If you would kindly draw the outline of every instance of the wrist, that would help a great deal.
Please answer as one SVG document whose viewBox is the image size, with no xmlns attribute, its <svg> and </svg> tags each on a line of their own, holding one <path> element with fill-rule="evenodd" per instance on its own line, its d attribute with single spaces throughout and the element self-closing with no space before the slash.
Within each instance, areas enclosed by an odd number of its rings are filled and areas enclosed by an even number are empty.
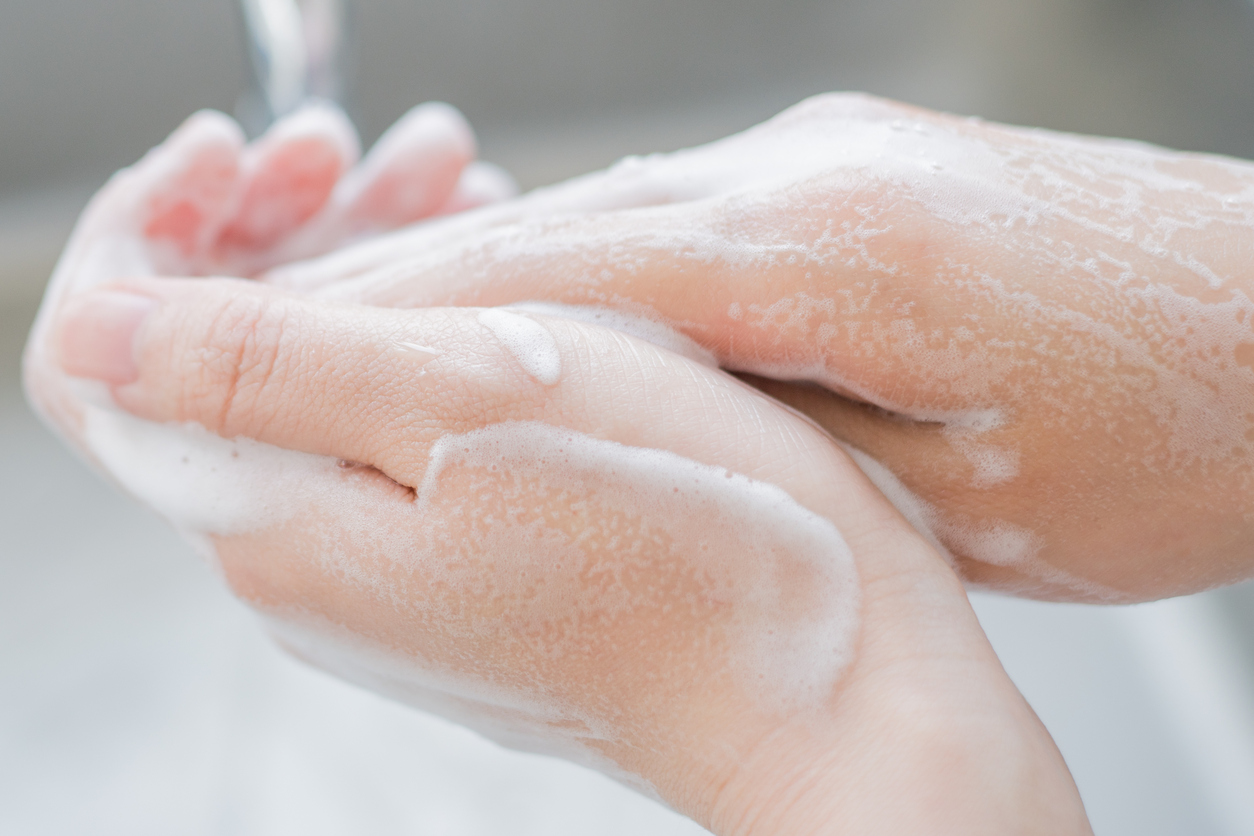
<svg viewBox="0 0 1254 836">
<path fill-rule="evenodd" d="M 1050 737 L 1016 691 L 1013 695 L 1018 710 L 977 705 L 958 717 L 938 704 L 935 693 L 906 694 L 896 690 L 878 695 L 852 695 L 839 701 L 828 722 L 791 723 L 760 735 L 757 745 L 717 780 L 706 779 L 700 791 L 692 794 L 703 814 L 697 820 L 720 836 L 817 836 L 838 833 L 879 834 L 1038 834 L 1087 836 L 1091 832 L 1075 785 Z M 987 702 L 968 692 L 973 703 Z"/>
</svg>

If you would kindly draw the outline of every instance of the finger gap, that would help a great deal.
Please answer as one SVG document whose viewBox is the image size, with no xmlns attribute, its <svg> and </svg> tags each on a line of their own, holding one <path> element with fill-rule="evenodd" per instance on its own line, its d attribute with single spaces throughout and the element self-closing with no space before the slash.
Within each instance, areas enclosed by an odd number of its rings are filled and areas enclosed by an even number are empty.
<svg viewBox="0 0 1254 836">
<path fill-rule="evenodd" d="M 337 464 L 340 470 L 352 476 L 372 481 L 378 484 L 386 491 L 410 503 L 416 502 L 417 494 L 416 487 L 406 485 L 375 466 L 345 459 L 340 459 Z"/>
</svg>

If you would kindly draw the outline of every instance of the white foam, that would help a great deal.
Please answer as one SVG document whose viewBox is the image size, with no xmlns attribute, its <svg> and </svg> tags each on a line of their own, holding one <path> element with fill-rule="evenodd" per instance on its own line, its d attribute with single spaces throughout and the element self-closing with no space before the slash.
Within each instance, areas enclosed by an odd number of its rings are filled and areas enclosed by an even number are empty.
<svg viewBox="0 0 1254 836">
<path fill-rule="evenodd" d="M 224 535 L 244 533 L 278 525 L 308 507 L 319 478 L 335 471 L 338 463 L 335 459 L 281 449 L 246 438 L 224 439 L 195 424 L 156 424 L 133 417 L 127 413 L 86 406 L 84 439 L 98 460 L 125 489 L 158 512 L 183 533 L 199 535 Z"/>
<path fill-rule="evenodd" d="M 655 631 L 662 624 L 693 633 L 654 652 L 659 656 L 626 660 L 684 692 L 709 677 L 725 677 L 760 710 L 796 716 L 823 709 L 852 657 L 859 623 L 860 587 L 852 555 L 836 528 L 776 487 L 662 451 L 629 447 L 537 423 L 504 423 L 436 442 L 415 500 L 387 508 L 338 488 L 345 473 L 334 459 L 278 449 L 249 439 L 225 440 L 196 425 L 157 425 L 120 413 L 88 406 L 86 439 L 95 455 L 125 488 L 161 513 L 201 548 L 211 536 L 271 530 L 298 517 L 311 520 L 322 551 L 314 562 L 331 583 L 377 598 L 370 611 L 411 613 L 406 635 L 392 640 L 354 624 L 351 610 L 330 621 L 306 610 L 273 609 L 267 613 L 284 642 L 319 665 L 394 697 L 462 722 L 508 746 L 573 758 L 650 793 L 652 789 L 608 762 L 604 747 L 650 726 L 614 693 L 592 699 L 572 672 L 594 666 L 618 651 L 616 629 Z M 397 649 L 427 630 L 435 639 L 423 648 Z M 493 651 L 476 651 L 487 640 Z"/>
<path fill-rule="evenodd" d="M 977 489 L 987 489 L 1004 484 L 1014 479 L 1019 474 L 1020 456 L 1017 451 L 1005 449 L 975 440 L 979 437 L 977 432 L 950 423 L 945 428 L 942 434 L 954 449 L 968 459 L 974 470 L 971 485 Z"/>
<path fill-rule="evenodd" d="M 478 314 L 478 321 L 490 330 L 514 357 L 528 374 L 544 385 L 549 386 L 556 384 L 561 378 L 561 356 L 555 339 L 543 325 L 529 317 L 501 309 L 487 309 Z"/>
<path fill-rule="evenodd" d="M 655 312 L 643 313 L 632 313 L 622 310 L 590 305 L 571 305 L 541 301 L 527 301 L 511 304 L 510 308 L 552 317 L 568 319 L 621 332 L 637 338 L 711 368 L 718 368 L 718 363 L 713 354 L 677 329 L 661 320 Z"/>
<path fill-rule="evenodd" d="M 1009 424 L 1024 405 L 1053 394 L 1082 363 L 1101 370 L 1109 403 L 1092 402 L 1093 411 L 1150 412 L 1168 441 L 1161 451 L 1147 451 L 1146 468 L 1162 470 L 1229 461 L 1235 449 L 1254 453 L 1246 435 L 1254 408 L 1254 370 L 1233 370 L 1239 348 L 1254 341 L 1254 304 L 1231 278 L 1245 267 L 1214 247 L 1199 257 L 1197 242 L 1245 235 L 1254 222 L 1254 168 L 1242 161 L 1173 153 L 1137 143 L 1109 141 L 941 118 L 924 123 L 885 103 L 854 97 L 822 97 L 737 136 L 701 148 L 625 161 L 609 171 L 524 197 L 519 206 L 484 215 L 472 238 L 485 260 L 464 266 L 463 240 L 444 228 L 415 232 L 386 252 L 401 261 L 360 277 L 353 290 L 412 285 L 415 274 L 456 275 L 479 272 L 506 286 L 514 277 L 488 265 L 525 264 L 527 276 L 550 266 L 567 299 L 582 297 L 598 307 L 622 306 L 621 282 L 661 263 L 721 275 L 785 267 L 858 276 L 860 284 L 837 283 L 829 296 L 810 289 L 767 303 L 731 302 L 728 315 L 752 329 L 744 349 L 723 358 L 724 367 L 778 379 L 811 381 L 917 420 L 978 432 Z M 888 304 L 908 265 L 873 246 L 901 218 L 928 218 L 935 236 L 962 244 L 938 260 L 927 277 L 938 297 L 970 309 L 963 322 L 918 319 L 904 294 L 896 306 Z M 972 461 L 976 488 L 996 487 L 1014 477 L 1019 450 L 996 449 L 957 432 L 950 438 Z M 888 366 L 904 370 L 864 381 L 849 372 Z M 580 212 L 627 208 L 604 223 Z M 1020 335 L 983 324 L 987 321 L 1023 323 Z M 1078 423 L 1093 417 L 1074 410 L 1051 420 Z M 1072 358 L 1070 370 L 1050 366 L 1060 353 Z M 872 299 L 882 299 L 885 309 L 867 316 Z M 668 321 L 645 310 L 645 319 Z"/>
<path fill-rule="evenodd" d="M 383 549 L 374 572 L 362 567 L 328 566 L 328 571 L 370 590 L 386 607 L 421 608 L 421 622 L 439 633 L 438 646 L 403 654 L 383 646 L 365 647 L 360 638 L 297 613 L 276 613 L 301 650 L 335 672 L 415 705 L 450 716 L 507 745 L 569 757 L 603 769 L 595 743 L 621 740 L 632 719 L 632 708 L 595 708 L 571 699 L 570 671 L 601 664 L 621 641 L 615 631 L 641 624 L 694 631 L 649 666 L 698 688 L 703 677 L 725 675 L 763 710 L 792 715 L 823 709 L 853 654 L 859 620 L 860 589 L 852 555 L 835 527 L 771 485 L 662 451 L 630 447 L 534 422 L 512 422 L 442 439 L 435 444 L 404 535 L 371 538 Z M 494 671 L 458 648 L 486 641 L 499 653 L 520 647 L 512 668 Z M 411 601 L 400 601 L 397 590 L 406 587 Z"/>
<path fill-rule="evenodd" d="M 598 503 L 620 519 L 608 522 L 639 526 L 640 541 L 621 540 L 606 557 L 649 547 L 650 538 L 664 531 L 670 556 L 696 573 L 709 595 L 732 606 L 735 631 L 733 652 L 747 684 L 763 676 L 763 700 L 795 708 L 824 704 L 839 674 L 851 659 L 859 596 L 857 577 L 851 552 L 831 522 L 805 509 L 780 488 L 664 451 L 630 447 L 535 422 L 502 423 L 459 436 L 447 436 L 433 447 L 428 472 L 418 492 L 419 505 L 436 503 L 444 473 L 465 468 L 499 471 L 537 491 L 558 491 L 578 502 Z M 498 583 L 508 579 L 519 562 L 532 562 L 538 545 L 551 556 L 550 531 L 515 526 L 503 529 L 495 549 Z M 572 606 L 600 610 L 607 605 L 601 592 L 590 596 L 581 579 L 570 578 L 570 586 L 551 586 L 543 596 L 530 602 L 539 612 Z M 596 536 L 607 521 L 588 515 L 571 543 Z M 623 599 L 621 606 L 647 605 L 647 601 Z"/>
</svg>

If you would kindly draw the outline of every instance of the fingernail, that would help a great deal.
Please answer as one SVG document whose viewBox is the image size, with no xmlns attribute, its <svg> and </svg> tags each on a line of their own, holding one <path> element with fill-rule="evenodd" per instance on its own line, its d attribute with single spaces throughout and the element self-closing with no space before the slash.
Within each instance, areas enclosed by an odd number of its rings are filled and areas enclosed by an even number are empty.
<svg viewBox="0 0 1254 836">
<path fill-rule="evenodd" d="M 140 375 L 135 355 L 135 336 L 146 317 L 158 303 L 149 297 L 118 291 L 96 291 L 87 293 L 69 303 L 61 318 L 59 341 L 61 366 L 70 376 L 100 380 L 113 385 L 124 385 L 136 381 Z"/>
</svg>

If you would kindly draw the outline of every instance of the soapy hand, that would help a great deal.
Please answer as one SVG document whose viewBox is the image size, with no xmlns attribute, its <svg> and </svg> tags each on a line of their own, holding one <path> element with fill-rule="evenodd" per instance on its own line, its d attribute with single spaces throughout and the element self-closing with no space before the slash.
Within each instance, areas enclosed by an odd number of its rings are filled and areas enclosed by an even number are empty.
<svg viewBox="0 0 1254 836">
<path fill-rule="evenodd" d="M 389 310 L 314 300 L 242 280 L 146 279 L 114 282 L 70 299 L 55 322 L 52 350 L 66 373 L 105 385 L 117 409 L 86 405 L 81 440 L 119 482 L 208 546 L 234 592 L 262 613 L 281 642 L 316 664 L 403 701 L 450 716 L 504 743 L 582 761 L 658 797 L 719 834 L 920 833 L 1090 833 L 1079 798 L 1058 752 L 987 646 L 957 577 L 824 432 L 724 372 L 611 329 L 509 309 Z"/>
<path fill-rule="evenodd" d="M 261 612 L 281 642 L 318 665 L 397 698 L 446 714 L 509 744 L 573 757 L 659 796 L 721 834 L 821 833 L 839 827 L 866 832 L 1088 833 L 1082 807 L 1057 750 L 997 663 L 949 566 L 879 495 L 841 449 L 819 429 L 701 360 L 701 350 L 672 338 L 676 353 L 602 327 L 509 310 L 394 311 L 321 302 L 238 280 L 137 278 L 158 269 L 205 270 L 222 251 L 217 197 L 194 200 L 240 148 L 226 122 L 202 116 L 98 197 L 64 258 L 27 355 L 27 390 L 66 437 L 118 482 L 176 523 L 216 561 L 234 591 Z M 152 224 L 151 207 L 190 206 L 171 213 L 180 223 Z M 247 259 L 262 264 L 277 252 L 258 247 Z"/>
<path fill-rule="evenodd" d="M 763 390 L 805 412 L 870 458 L 863 465 L 907 516 L 952 553 L 967 580 L 1032 596 L 1099 601 L 1150 599 L 1233 582 L 1254 574 L 1254 198 L 1254 164 L 1130 143 L 1003 127 L 855 95 L 813 99 L 743 134 L 695 150 L 643 158 L 514 201 L 270 272 L 269 281 L 328 297 L 385 306 L 495 305 L 537 300 L 595 309 L 564 313 L 588 318 L 616 309 L 678 329 L 705 348 L 721 367 L 745 374 Z"/>
<path fill-rule="evenodd" d="M 459 113 L 445 104 L 417 106 L 387 132 L 360 163 L 357 133 L 342 113 L 328 106 L 311 106 L 281 121 L 256 142 L 247 145 L 237 124 L 219 113 L 200 112 L 134 166 L 115 175 L 85 210 L 51 281 L 25 356 L 27 387 L 34 404 L 73 442 L 81 430 L 82 410 L 79 393 L 71 392 L 55 361 L 49 342 L 52 318 L 74 294 L 120 276 L 169 275 L 252 275 L 266 267 L 329 251 L 346 242 L 434 216 L 453 213 L 509 197 L 515 190 L 511 179 L 492 165 L 475 161 L 474 135 Z"/>
</svg>

